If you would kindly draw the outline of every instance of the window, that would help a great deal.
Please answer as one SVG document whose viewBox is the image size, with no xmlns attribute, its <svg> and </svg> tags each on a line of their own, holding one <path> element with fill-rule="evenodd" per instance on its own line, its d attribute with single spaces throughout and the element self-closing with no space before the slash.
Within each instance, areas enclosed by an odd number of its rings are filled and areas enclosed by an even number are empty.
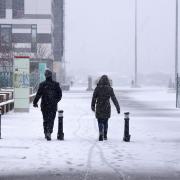
<svg viewBox="0 0 180 180">
<path fill-rule="evenodd" d="M 11 50 L 12 46 L 12 25 L 1 25 L 0 28 L 0 43 L 1 51 L 2 49 L 6 51 L 7 51 Z"/>
<path fill-rule="evenodd" d="M 13 13 L 13 18 L 22 18 L 24 15 L 24 0 L 14 0 L 12 1 L 13 5 L 12 3 Z"/>
<path fill-rule="evenodd" d="M 5 18 L 6 16 L 6 5 L 5 0 L 0 0 L 0 18 Z"/>
<path fill-rule="evenodd" d="M 31 51 L 33 52 L 37 52 L 37 25 L 32 25 L 31 28 Z"/>
</svg>

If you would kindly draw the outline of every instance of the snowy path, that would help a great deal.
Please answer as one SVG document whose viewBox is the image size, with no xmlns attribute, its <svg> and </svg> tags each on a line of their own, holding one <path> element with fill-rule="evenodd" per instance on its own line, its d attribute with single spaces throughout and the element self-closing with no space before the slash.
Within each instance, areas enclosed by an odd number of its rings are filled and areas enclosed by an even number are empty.
<svg viewBox="0 0 180 180">
<path fill-rule="evenodd" d="M 130 132 L 132 136 L 132 140 L 129 144 L 122 141 L 123 135 L 123 114 L 118 115 L 113 107 L 112 110 L 112 117 L 109 122 L 109 140 L 102 142 L 97 141 L 98 134 L 97 123 L 93 113 L 91 112 L 90 107 L 92 93 L 82 92 L 72 92 L 64 93 L 62 102 L 59 104 L 59 108 L 64 110 L 64 125 L 65 141 L 56 141 L 57 125 L 57 117 L 51 143 L 44 139 L 42 127 L 42 119 L 40 111 L 31 107 L 30 113 L 21 114 L 10 113 L 2 117 L 2 134 L 3 138 L 0 142 L 0 177 L 4 175 L 10 175 L 43 174 L 51 175 L 55 179 L 61 176 L 61 180 L 63 174 L 68 174 L 63 178 L 66 179 L 69 174 L 74 174 L 70 179 L 79 173 L 77 179 L 81 179 L 85 180 L 101 178 L 114 179 L 139 179 L 140 176 L 153 179 L 153 177 L 177 179 L 180 175 L 180 158 L 179 154 L 180 144 L 180 111 L 174 108 L 174 94 L 163 90 L 156 90 L 150 91 L 146 89 L 140 90 L 124 89 L 116 93 L 120 102 L 122 112 L 127 111 L 131 111 L 130 128 Z"/>
</svg>

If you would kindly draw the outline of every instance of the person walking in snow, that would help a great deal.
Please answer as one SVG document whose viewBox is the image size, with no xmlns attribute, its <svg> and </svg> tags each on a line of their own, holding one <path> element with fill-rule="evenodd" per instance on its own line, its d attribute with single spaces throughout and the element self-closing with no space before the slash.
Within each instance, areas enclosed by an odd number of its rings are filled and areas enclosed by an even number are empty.
<svg viewBox="0 0 180 180">
<path fill-rule="evenodd" d="M 114 92 L 113 88 L 110 85 L 110 83 L 107 75 L 103 75 L 100 79 L 94 91 L 92 99 L 91 106 L 92 111 L 94 111 L 98 122 L 99 132 L 99 141 L 107 140 L 108 124 L 108 119 L 109 119 L 111 115 L 111 111 L 110 98 L 111 98 L 117 110 L 118 114 L 120 114 L 120 107 L 115 95 Z"/>
<path fill-rule="evenodd" d="M 59 85 L 59 83 L 52 80 L 52 73 L 48 68 L 47 70 L 46 68 L 45 73 L 46 80 L 40 83 L 39 86 L 37 93 L 33 102 L 33 106 L 38 108 L 38 104 L 37 104 L 40 98 L 41 98 L 41 109 L 43 117 L 43 124 L 45 137 L 49 142 L 51 139 L 51 135 L 53 131 L 55 116 L 56 118 L 57 105 L 60 100 L 61 100 L 62 96 L 62 91 Z"/>
</svg>

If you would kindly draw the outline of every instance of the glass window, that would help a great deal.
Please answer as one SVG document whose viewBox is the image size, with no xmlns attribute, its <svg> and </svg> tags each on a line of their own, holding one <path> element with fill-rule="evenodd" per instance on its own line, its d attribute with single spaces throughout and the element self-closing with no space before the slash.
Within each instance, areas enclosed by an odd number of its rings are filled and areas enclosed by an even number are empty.
<svg viewBox="0 0 180 180">
<path fill-rule="evenodd" d="M 24 0 L 14 0 L 12 1 L 13 5 L 12 3 L 13 11 L 13 18 L 22 18 L 24 15 Z"/>
<path fill-rule="evenodd" d="M 12 46 L 12 26 L 10 25 L 1 25 L 0 30 L 0 41 L 1 49 L 8 50 L 10 50 Z"/>
<path fill-rule="evenodd" d="M 33 52 L 37 52 L 37 25 L 32 25 L 31 28 L 31 51 Z"/>
<path fill-rule="evenodd" d="M 0 18 L 5 18 L 6 16 L 6 5 L 5 0 L 0 0 Z"/>
</svg>

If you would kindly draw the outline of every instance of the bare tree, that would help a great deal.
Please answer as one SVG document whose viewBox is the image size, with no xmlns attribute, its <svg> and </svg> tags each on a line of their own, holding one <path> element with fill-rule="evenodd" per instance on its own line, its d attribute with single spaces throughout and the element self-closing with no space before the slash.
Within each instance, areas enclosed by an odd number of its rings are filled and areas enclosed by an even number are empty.
<svg viewBox="0 0 180 180">
<path fill-rule="evenodd" d="M 13 61 L 13 57 L 12 48 L 11 48 L 7 46 L 0 46 L 0 87 L 7 87 L 12 86 L 12 77 Z"/>
<path fill-rule="evenodd" d="M 0 71 L 5 72 L 10 72 L 13 64 L 13 56 L 12 49 L 8 47 L 4 46 L 0 46 L 0 65 L 1 69 Z"/>
<path fill-rule="evenodd" d="M 35 58 L 41 59 L 45 59 L 50 57 L 51 55 L 51 53 L 47 46 L 43 44 L 38 44 L 37 47 L 37 53 L 35 54 Z"/>
</svg>

